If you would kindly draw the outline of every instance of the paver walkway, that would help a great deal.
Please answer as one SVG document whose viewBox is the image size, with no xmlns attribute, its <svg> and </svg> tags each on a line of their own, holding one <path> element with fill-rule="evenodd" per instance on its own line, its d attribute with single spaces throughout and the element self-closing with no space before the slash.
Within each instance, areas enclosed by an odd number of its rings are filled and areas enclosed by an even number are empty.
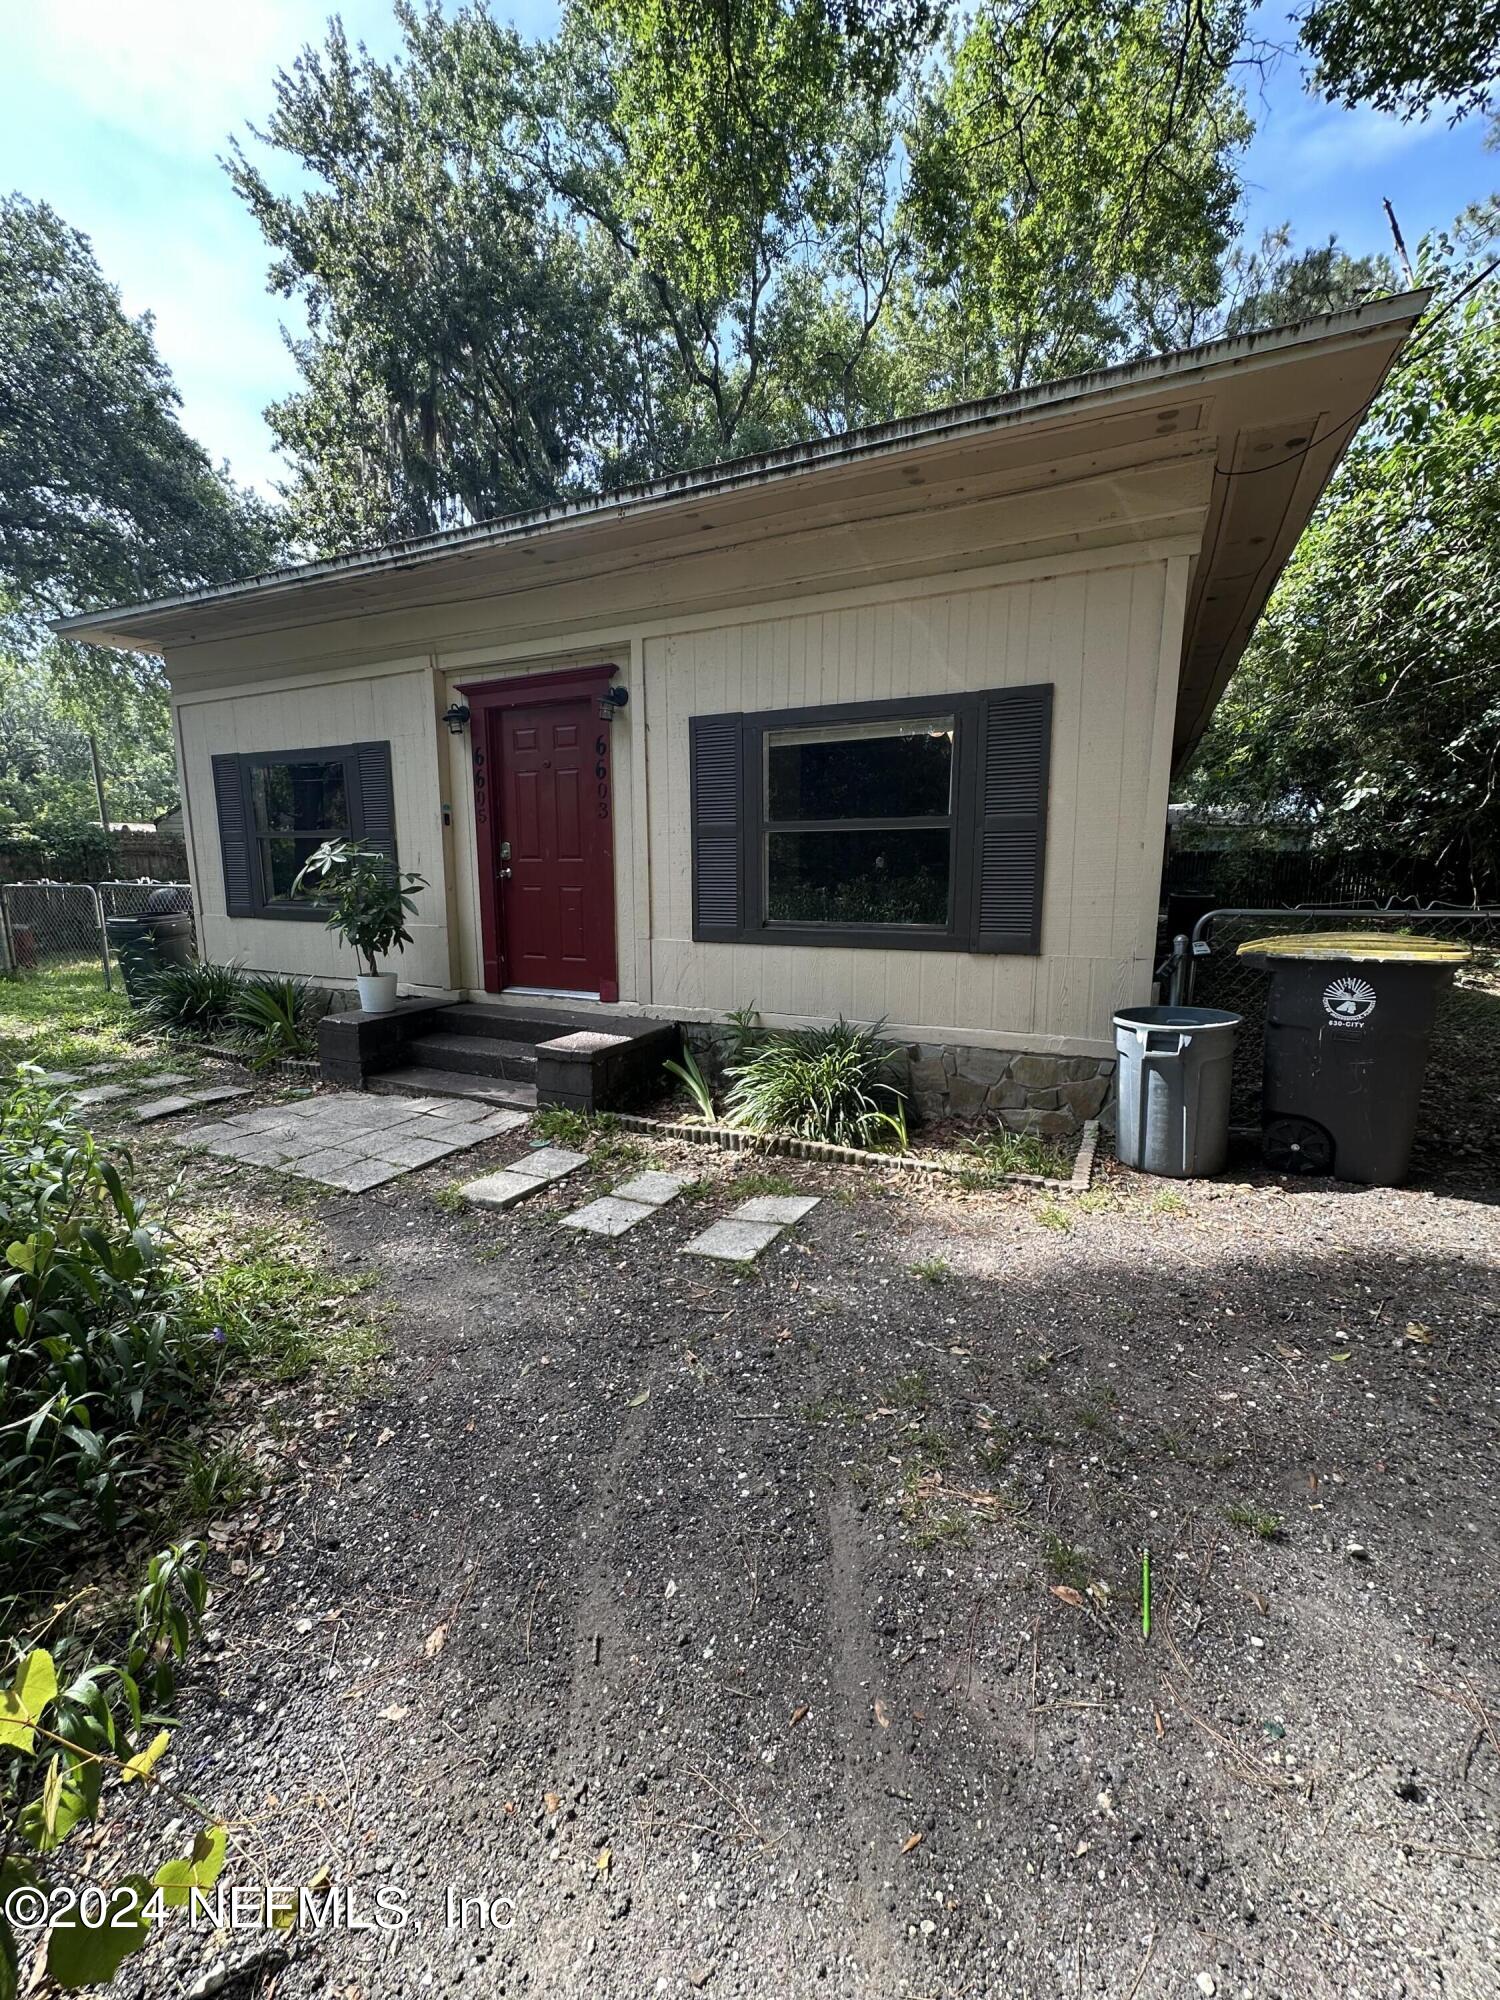
<svg viewBox="0 0 1500 2000">
<path fill-rule="evenodd" d="M 713 1258 L 721 1261 L 742 1262 L 755 1260 L 788 1226 L 792 1226 L 818 1205 L 819 1196 L 760 1196 L 747 1200 L 683 1246 L 683 1253 Z"/>
<path fill-rule="evenodd" d="M 255 1165 L 268 1166 L 348 1192 L 361 1192 L 526 1124 L 526 1113 L 456 1101 L 383 1096 L 364 1093 L 336 1093 L 299 1102 L 266 1106 L 226 1120 L 194 1126 L 174 1135 L 180 1143 L 201 1147 L 218 1156 Z"/>
<path fill-rule="evenodd" d="M 635 1226 L 672 1200 L 688 1183 L 686 1177 L 658 1171 L 646 1171 L 613 1189 L 610 1194 L 594 1201 L 562 1218 L 560 1226 L 601 1236 L 616 1237 Z"/>
</svg>

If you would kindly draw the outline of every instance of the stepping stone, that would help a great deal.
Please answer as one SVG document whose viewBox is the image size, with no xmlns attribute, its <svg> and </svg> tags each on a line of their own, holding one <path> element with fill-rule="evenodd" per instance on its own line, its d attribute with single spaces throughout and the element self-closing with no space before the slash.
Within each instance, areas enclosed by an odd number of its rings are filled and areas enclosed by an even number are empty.
<svg viewBox="0 0 1500 2000">
<path fill-rule="evenodd" d="M 149 1100 L 134 1106 L 134 1115 L 138 1122 L 151 1122 L 204 1106 L 250 1096 L 252 1091 L 245 1087 L 221 1087 L 183 1095 L 170 1095 Z"/>
<path fill-rule="evenodd" d="M 175 1086 L 195 1080 L 195 1073 L 183 1072 L 166 1072 L 149 1074 L 136 1078 L 132 1087 L 139 1090 L 166 1091 Z"/>
<path fill-rule="evenodd" d="M 75 1106 L 81 1108 L 101 1106 L 132 1094 L 131 1086 L 116 1084 L 103 1084 L 76 1093 L 74 1100 Z"/>
<path fill-rule="evenodd" d="M 655 1206 L 607 1195 L 560 1219 L 561 1227 L 607 1237 L 617 1237 L 655 1213 Z"/>
<path fill-rule="evenodd" d="M 612 1198 L 652 1208 L 663 1206 L 677 1195 L 688 1183 L 686 1177 L 650 1169 L 611 1190 Z"/>
<path fill-rule="evenodd" d="M 683 1246 L 683 1253 L 732 1262 L 753 1261 L 782 1233 L 782 1225 L 726 1217 L 713 1223 L 706 1230 Z"/>
<path fill-rule="evenodd" d="M 51 1071 L 43 1070 L 37 1080 L 42 1083 L 51 1086 L 64 1086 L 78 1082 L 81 1074 L 77 1071 L 63 1070 Z"/>
<path fill-rule="evenodd" d="M 123 1061 L 112 1060 L 90 1063 L 84 1067 L 82 1074 L 89 1077 L 108 1076 L 119 1072 L 125 1065 Z"/>
<path fill-rule="evenodd" d="M 511 1206 L 571 1173 L 586 1163 L 587 1155 L 555 1147 L 545 1147 L 536 1150 L 495 1173 L 464 1185 L 460 1191 L 464 1199 L 475 1205 L 503 1209 Z"/>
<path fill-rule="evenodd" d="M 730 1219 L 761 1223 L 773 1223 L 783 1226 L 795 1224 L 818 1205 L 820 1198 L 809 1196 L 760 1196 L 747 1200 L 732 1210 Z"/>
</svg>

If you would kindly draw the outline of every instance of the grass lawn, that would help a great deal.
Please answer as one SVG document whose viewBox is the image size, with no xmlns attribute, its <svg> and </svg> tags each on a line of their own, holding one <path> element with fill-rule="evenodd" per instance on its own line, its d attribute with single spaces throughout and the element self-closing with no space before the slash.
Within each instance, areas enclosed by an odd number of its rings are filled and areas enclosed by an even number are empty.
<svg viewBox="0 0 1500 2000">
<path fill-rule="evenodd" d="M 0 978 L 0 1067 L 33 1061 L 49 1068 L 77 1069 L 94 1062 L 144 1060 L 157 1053 L 152 1037 L 130 1007 L 120 986 L 108 991 L 97 960 L 83 959 L 51 966 L 43 971 Z"/>
</svg>

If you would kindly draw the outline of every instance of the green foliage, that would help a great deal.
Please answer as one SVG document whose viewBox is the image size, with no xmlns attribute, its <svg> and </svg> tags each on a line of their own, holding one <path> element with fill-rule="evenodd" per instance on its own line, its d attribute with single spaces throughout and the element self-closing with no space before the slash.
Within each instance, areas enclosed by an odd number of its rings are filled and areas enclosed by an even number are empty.
<svg viewBox="0 0 1500 2000">
<path fill-rule="evenodd" d="M 304 381 L 269 417 L 296 468 L 289 493 L 294 530 L 323 552 L 457 524 L 853 426 L 1165 346 L 1211 321 L 1238 194 L 1235 160 L 1250 131 L 1229 76 L 1243 25 L 1242 0 L 988 0 L 937 56 L 931 41 L 957 9 L 938 0 L 569 0 L 554 38 L 529 44 L 478 7 L 399 7 L 403 47 L 389 63 L 352 49 L 339 24 L 277 79 L 270 118 L 231 159 L 230 174 L 275 255 L 272 285 L 305 306 L 310 332 L 296 350 Z M 280 193 L 256 144 L 285 172 Z"/>
<path fill-rule="evenodd" d="M 191 961 L 187 964 L 166 966 L 152 976 L 145 1002 L 145 1012 L 159 1024 L 191 1034 L 209 1037 L 225 1029 L 235 1016 L 244 991 L 236 967 L 208 961 Z"/>
<path fill-rule="evenodd" d="M 1317 61 L 1313 84 L 1329 98 L 1349 106 L 1364 102 L 1406 118 L 1426 118 L 1439 99 L 1454 118 L 1494 109 L 1500 78 L 1500 0 L 1472 0 L 1461 6 L 1450 0 L 1417 0 L 1398 9 L 1374 0 L 1317 0 L 1300 19 L 1300 43 Z"/>
<path fill-rule="evenodd" d="M 892 1049 L 879 1039 L 880 1022 L 868 1028 L 840 1020 L 835 1026 L 770 1034 L 742 1060 L 725 1066 L 730 1082 L 728 1105 L 731 1121 L 759 1132 L 784 1132 L 847 1146 L 868 1148 L 895 1143 L 905 1147 L 904 1099 L 886 1072 Z"/>
<path fill-rule="evenodd" d="M 359 1378 L 384 1351 L 380 1320 L 359 1303 L 373 1281 L 369 1276 L 330 1272 L 299 1224 L 287 1221 L 246 1231 L 229 1216 L 205 1218 L 190 1243 L 206 1264 L 199 1278 L 195 1306 L 197 1318 L 221 1335 L 225 1361 L 279 1381 L 301 1380 L 315 1369 Z"/>
<path fill-rule="evenodd" d="M 94 734 L 105 779 L 107 809 L 112 819 L 156 819 L 177 801 L 178 787 L 169 711 L 158 679 L 127 670 L 111 677 L 107 699 L 94 698 L 69 667 L 83 655 L 40 638 L 21 616 L 6 617 L 0 601 L 0 851 L 14 855 L 26 873 L 66 880 L 95 880 L 118 873 L 113 844 L 100 826 L 88 733 Z"/>
<path fill-rule="evenodd" d="M 1283 1524 L 1281 1516 L 1243 1502 L 1233 1502 L 1224 1508 L 1226 1521 L 1260 1540 L 1275 1541 L 1281 1537 Z"/>
<path fill-rule="evenodd" d="M 1467 217 L 1458 235 L 1429 238 L 1419 252 L 1421 275 L 1439 286 L 1439 306 L 1393 371 L 1282 577 L 1181 788 L 1194 805 L 1236 806 L 1303 829 L 1311 842 L 1356 859 L 1361 851 L 1405 853 L 1449 879 L 1452 895 L 1500 893 L 1500 622 L 1493 580 L 1500 564 L 1500 289 L 1493 276 L 1462 297 L 1480 259 L 1492 256 L 1500 206 Z"/>
<path fill-rule="evenodd" d="M 379 958 L 412 942 L 404 917 L 416 910 L 415 895 L 429 885 L 414 871 L 400 871 L 389 853 L 355 842 L 336 840 L 323 843 L 303 866 L 293 884 L 293 894 L 311 894 L 328 907 L 327 927 L 343 938 L 364 961 L 371 976 L 379 973 Z"/>
<path fill-rule="evenodd" d="M 266 1064 L 289 1058 L 310 1058 L 316 1051 L 316 1027 L 327 1007 L 327 994 L 295 976 L 260 975 L 240 982 L 230 1009 L 231 1022 L 250 1048 L 253 1063 Z"/>
<path fill-rule="evenodd" d="M 39 973 L 0 980 L 0 1063 L 15 1067 L 27 1061 L 45 1067 L 78 1069 L 96 1061 L 129 1059 L 143 1054 L 138 1038 L 139 1022 L 121 989 L 106 990 L 97 957 L 75 963 L 56 962 Z"/>
<path fill-rule="evenodd" d="M 545 1106 L 532 1115 L 531 1136 L 567 1147 L 587 1146 L 602 1136 L 608 1137 L 616 1130 L 616 1122 L 610 1114 L 592 1114 L 561 1106 Z"/>
<path fill-rule="evenodd" d="M 716 1116 L 712 1090 L 691 1048 L 684 1044 L 681 1063 L 668 1058 L 662 1066 L 667 1073 L 677 1078 L 687 1089 L 697 1115 L 705 1124 L 714 1124 Z"/>
<path fill-rule="evenodd" d="M 1095 368 L 1129 353 L 1172 346 L 1183 315 L 1210 307 L 1217 298 L 1240 190 L 1233 159 L 1251 133 L 1239 94 L 1227 80 L 1245 27 L 1242 0 L 1084 0 L 989 0 L 929 83 L 914 136 L 912 209 L 928 300 L 913 300 L 910 330 L 930 374 L 946 376 L 961 395 L 978 396 Z"/>
<path fill-rule="evenodd" d="M 1015 1133 L 998 1127 L 964 1141 L 967 1164 L 959 1173 L 960 1184 L 969 1189 L 980 1189 L 1000 1184 L 1009 1178 L 1022 1174 L 1065 1179 L 1071 1171 L 1071 1157 L 1064 1146 L 1031 1133 Z"/>
<path fill-rule="evenodd" d="M 143 1217 L 129 1185 L 127 1166 L 103 1155 L 57 1096 L 25 1073 L 0 1104 L 0 1239 L 5 1243 L 0 1312 L 7 1336 L 0 1360 L 0 1573 L 18 1578 L 29 1565 L 47 1566 L 81 1534 L 117 1534 L 139 1511 L 134 1495 L 150 1463 L 149 1439 L 182 1427 L 217 1378 L 220 1354 L 210 1331 L 193 1313 L 190 1295 L 159 1233 Z"/>
<path fill-rule="evenodd" d="M 172 1700 L 178 1668 L 201 1622 L 208 1592 L 198 1543 L 170 1547 L 151 1559 L 138 1592 L 92 1633 L 63 1622 L 49 1649 L 39 1644 L 79 1600 L 58 1606 L 39 1634 L 10 1633 L 0 1640 L 0 1672 L 10 1683 L 0 1691 L 0 1821 L 8 1830 L 0 1880 L 3 1890 L 46 1887 L 45 1861 L 82 1825 L 99 1818 L 110 1787 L 158 1784 L 157 1767 L 170 1744 L 170 1732 L 150 1710 Z M 212 1886 L 224 1864 L 228 1830 L 209 1823 L 196 1838 L 189 1858 L 164 1862 L 152 1880 L 129 1874 L 54 1924 L 47 1940 L 46 1967 L 52 1981 L 66 1990 L 111 1981 L 124 1959 L 147 1941 L 155 1908 L 186 1900 L 186 1885 Z M 17 1941 L 0 1895 L 0 1982 L 0 1992 L 16 1993 Z"/>
</svg>

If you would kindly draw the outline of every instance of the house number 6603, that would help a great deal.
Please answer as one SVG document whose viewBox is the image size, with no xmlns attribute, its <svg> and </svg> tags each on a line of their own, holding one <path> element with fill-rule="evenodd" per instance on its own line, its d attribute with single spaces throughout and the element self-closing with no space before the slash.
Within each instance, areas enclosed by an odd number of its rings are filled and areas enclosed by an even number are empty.
<svg viewBox="0 0 1500 2000">
<path fill-rule="evenodd" d="M 596 761 L 594 773 L 596 781 L 596 816 L 601 819 L 608 819 L 610 815 L 608 766 L 607 759 L 608 739 L 602 735 L 596 738 L 595 749 Z"/>
</svg>

